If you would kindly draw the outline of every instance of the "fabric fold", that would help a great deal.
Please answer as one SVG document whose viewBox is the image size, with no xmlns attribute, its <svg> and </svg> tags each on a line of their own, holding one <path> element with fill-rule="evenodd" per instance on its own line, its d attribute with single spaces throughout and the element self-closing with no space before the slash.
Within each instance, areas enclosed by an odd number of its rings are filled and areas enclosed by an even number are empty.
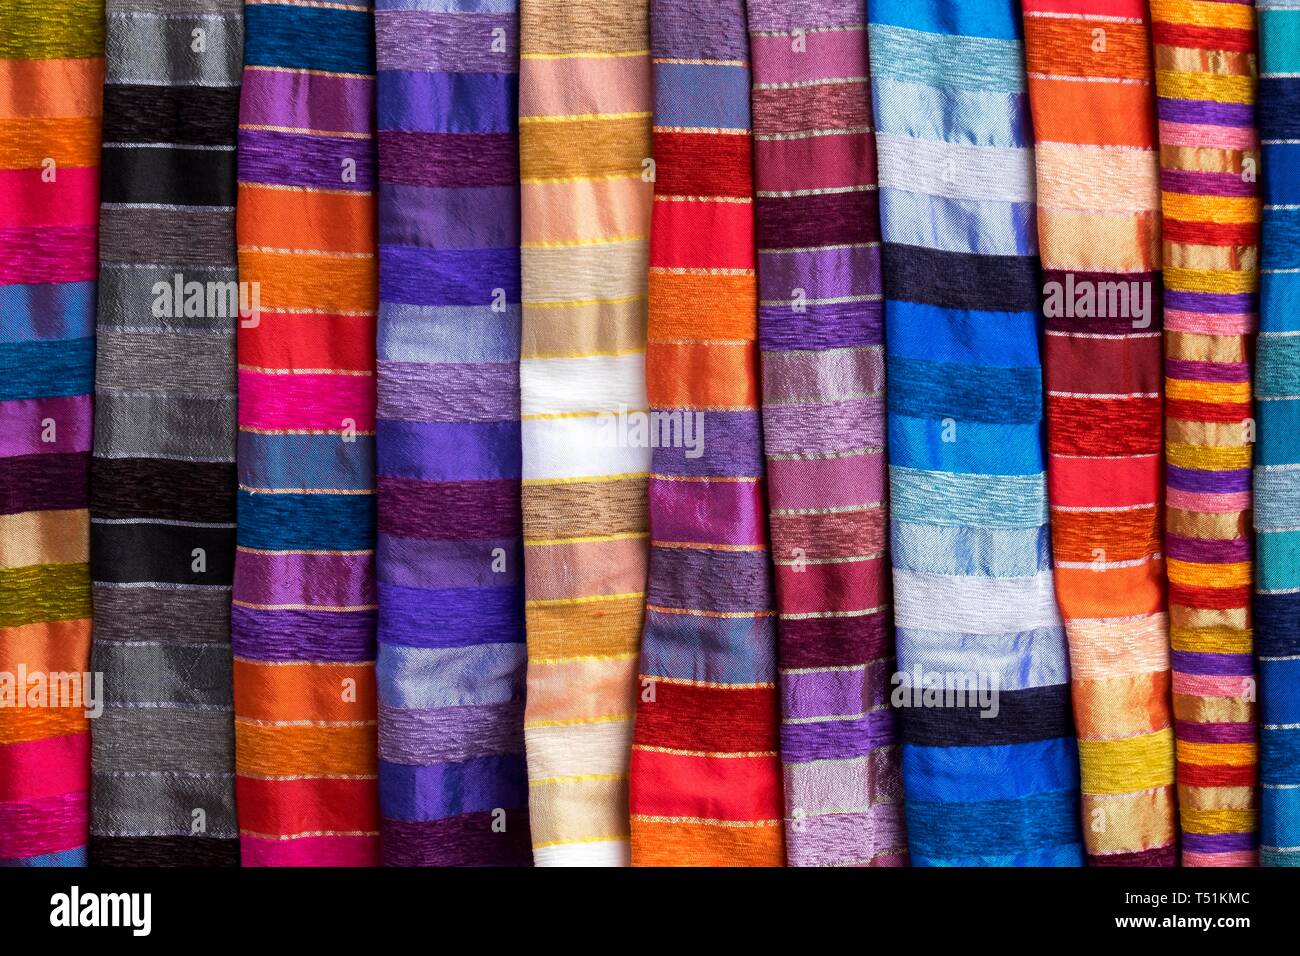
<svg viewBox="0 0 1300 956">
<path fill-rule="evenodd" d="M 1260 71 L 1258 123 L 1261 140 L 1262 216 L 1259 330 L 1254 381 L 1258 430 L 1253 488 L 1256 555 L 1254 634 L 1260 681 L 1260 864 L 1268 866 L 1300 866 L 1300 534 L 1300 347 L 1300 201 L 1300 4 L 1292 0 L 1258 0 Z"/>
<path fill-rule="evenodd" d="M 885 459 L 885 390 L 879 213 L 864 0 L 823 0 L 794 6 L 771 0 L 747 0 L 753 75 L 752 95 L 762 397 L 768 504 L 778 618 L 786 847 L 790 865 L 899 865 L 907 862 L 896 717 L 888 702 L 894 664 L 888 577 Z"/>
<path fill-rule="evenodd" d="M 1023 6 L 1030 96 L 1035 139 L 1038 232 L 1043 273 L 1044 347 L 1050 517 L 1056 592 L 1069 644 L 1074 722 L 1080 749 L 1083 831 L 1090 865 L 1169 866 L 1176 864 L 1176 803 L 1162 523 L 1162 343 L 1159 160 L 1157 151 L 1150 36 L 1144 0 L 1025 0 Z"/>
<path fill-rule="evenodd" d="M 0 866 L 77 866 L 86 864 L 89 820 L 90 719 L 103 705 L 90 670 L 91 628 L 88 477 L 91 446 L 105 7 L 100 0 L 9 0 L 0 19 L 0 672 L 7 677 L 0 714 Z"/>
<path fill-rule="evenodd" d="M 1164 250 L 1166 516 L 1168 593 L 1182 863 L 1186 866 L 1244 866 L 1257 862 L 1257 700 L 1251 614 L 1252 544 L 1250 533 L 1252 445 L 1256 436 L 1251 404 L 1253 336 L 1257 328 L 1259 251 L 1258 142 L 1255 120 L 1257 53 L 1254 3 L 1222 0 L 1153 0 L 1151 7 L 1158 101 Z"/>
<path fill-rule="evenodd" d="M 235 341 L 239 301 L 235 239 L 235 159 L 243 28 L 241 0 L 200 0 L 180 5 L 150 0 L 111 0 L 108 4 L 96 387 L 97 421 L 91 479 L 91 543 L 94 613 L 92 669 L 105 675 L 106 714 L 93 724 L 91 862 L 96 865 L 236 865 L 239 832 L 235 816 L 230 623 L 235 527 Z M 124 405 L 154 425 L 146 441 L 135 441 L 116 411 Z M 173 43 L 183 43 L 191 57 L 167 56 Z"/>
<path fill-rule="evenodd" d="M 868 8 L 880 182 L 887 361 L 891 540 L 898 670 L 890 698 L 899 711 L 907 829 L 911 861 L 917 865 L 1081 865 L 1078 748 L 1072 724 L 1065 634 L 1055 598 L 1046 491 L 1034 164 L 1019 3 L 950 0 L 871 0 Z"/>
<path fill-rule="evenodd" d="M 238 529 L 232 617 L 238 817 L 243 865 L 375 865 L 379 860 L 375 664 L 375 341 L 377 296 L 374 125 L 374 24 L 370 0 L 341 0 L 328 4 L 247 1 L 245 5 L 244 69 L 240 108 L 237 228 L 240 278 L 258 304 L 241 315 L 238 337 Z"/>
<path fill-rule="evenodd" d="M 650 0 L 650 26 L 654 84 L 654 203 L 651 227 L 649 325 L 646 369 L 652 456 L 649 495 L 651 548 L 630 791 L 633 864 L 641 865 L 778 866 L 784 863 L 775 660 L 776 640 L 767 534 L 758 374 L 749 53 L 744 0 Z"/>
<path fill-rule="evenodd" d="M 378 509 L 378 622 L 379 766 L 383 859 L 387 865 L 527 865 L 531 863 L 523 734 L 525 662 L 520 494 L 519 381 L 519 208 L 517 134 L 518 7 L 513 1 L 486 8 L 452 3 L 433 9 L 414 0 L 377 0 L 376 25 L 379 146 Z"/>
<path fill-rule="evenodd" d="M 646 271 L 651 196 L 650 147 L 651 91 L 646 0 L 520 0 L 519 125 L 522 299 L 520 382 L 527 650 L 528 656 L 525 725 L 531 835 L 536 865 L 626 865 L 629 859 L 628 769 L 636 695 L 636 665 L 644 612 L 648 530 L 646 496 L 650 448 L 619 423 L 645 409 Z"/>
</svg>

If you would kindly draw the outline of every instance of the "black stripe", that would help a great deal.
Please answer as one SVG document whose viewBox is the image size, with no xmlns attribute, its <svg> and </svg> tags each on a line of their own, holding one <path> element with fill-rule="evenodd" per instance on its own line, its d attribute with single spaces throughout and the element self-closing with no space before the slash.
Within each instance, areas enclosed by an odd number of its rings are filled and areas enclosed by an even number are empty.
<svg viewBox="0 0 1300 956">
<path fill-rule="evenodd" d="M 89 843 L 89 862 L 91 866 L 118 867 L 182 866 L 187 867 L 236 867 L 240 862 L 238 839 L 217 839 L 202 837 L 110 837 L 91 835 Z"/>
<path fill-rule="evenodd" d="M 90 506 L 93 517 L 118 518 L 155 518 L 204 522 L 234 521 L 236 510 L 236 467 L 234 463 L 191 462 L 140 458 L 115 459 L 93 458 L 91 462 Z"/>
<path fill-rule="evenodd" d="M 156 147 L 105 147 L 102 152 L 102 201 L 106 203 L 153 203 L 204 206 L 233 206 L 235 201 L 236 156 L 234 151 L 160 146 Z"/>
<path fill-rule="evenodd" d="M 172 143 L 214 145 L 234 145 L 237 135 L 240 91 L 238 87 L 220 88 L 193 86 L 154 86 L 121 84 L 104 86 L 103 143 Z"/>
<path fill-rule="evenodd" d="M 914 745 L 935 747 L 1015 744 L 1074 736 L 1069 684 L 1001 691 L 996 694 L 997 715 L 985 718 L 974 700 L 966 707 L 942 706 L 908 706 L 900 708 L 900 729 L 903 742 Z M 893 688 L 894 695 L 901 692 L 899 688 Z M 911 694 L 919 697 L 920 692 L 913 690 Z"/>
<path fill-rule="evenodd" d="M 96 522 L 91 524 L 91 575 L 95 582 L 122 583 L 155 582 L 181 584 L 228 585 L 232 583 L 235 534 L 234 528 L 214 528 L 151 524 L 105 524 Z M 194 550 L 200 548 L 205 552 L 206 571 L 193 571 Z"/>
<path fill-rule="evenodd" d="M 1040 308 L 1039 265 L 1037 257 L 1001 256 L 951 252 L 912 246 L 887 243 L 883 249 L 883 274 L 885 293 L 888 299 L 926 304 L 945 308 L 1036 313 Z"/>
</svg>

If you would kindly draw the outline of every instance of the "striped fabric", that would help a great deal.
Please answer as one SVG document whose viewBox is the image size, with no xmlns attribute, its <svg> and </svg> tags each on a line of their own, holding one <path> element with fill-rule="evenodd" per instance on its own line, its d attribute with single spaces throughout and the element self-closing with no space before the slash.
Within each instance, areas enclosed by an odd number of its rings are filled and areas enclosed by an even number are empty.
<svg viewBox="0 0 1300 956">
<path fill-rule="evenodd" d="M 84 674 L 90 664 L 91 612 L 87 505 L 88 460 L 91 447 L 96 258 L 104 36 L 102 0 L 6 0 L 0 19 L 0 671 L 11 678 L 0 708 L 0 865 L 80 865 L 86 863 L 90 736 L 86 710 L 93 710 L 93 688 L 63 683 L 56 700 L 48 694 L 50 674 Z"/>
<path fill-rule="evenodd" d="M 1049 496 L 1056 591 L 1069 643 L 1075 727 L 1079 738 L 1084 841 L 1093 865 L 1168 866 L 1175 864 L 1174 738 L 1169 700 L 1169 651 L 1161 529 L 1162 348 L 1159 310 L 1160 200 L 1150 42 L 1145 0 L 1023 0 L 1028 75 L 1035 137 L 1039 235 L 1046 319 L 1043 360 L 1047 394 Z"/>
<path fill-rule="evenodd" d="M 865 0 L 818 0 L 793 7 L 782 0 L 747 0 L 752 57 L 763 419 L 772 544 L 776 568 L 787 855 L 791 865 L 894 865 L 907 861 L 895 716 L 888 703 L 889 678 L 894 669 L 887 582 L 884 435 L 884 365 L 878 204 L 868 69 Z"/>
<path fill-rule="evenodd" d="M 646 575 L 648 448 L 620 434 L 621 413 L 645 411 L 646 271 L 651 194 L 650 139 L 651 96 L 646 0 L 521 0 L 520 130 L 522 266 L 521 415 L 528 673 L 525 733 L 534 862 L 539 865 L 625 865 L 629 857 L 627 778 Z"/>
<path fill-rule="evenodd" d="M 899 679 L 891 695 L 902 708 L 903 769 L 910 854 L 916 865 L 1078 865 L 1084 855 L 1079 827 L 1078 758 L 1071 719 L 1065 635 L 1054 597 L 1044 470 L 1033 154 L 1026 97 L 1020 6 L 1008 0 L 870 0 L 869 14 L 884 250 L 892 552 Z"/>
<path fill-rule="evenodd" d="M 1263 207 L 1260 311 L 1255 382 L 1258 430 L 1254 479 L 1254 520 L 1256 532 L 1255 644 L 1259 659 L 1261 722 L 1260 745 L 1260 864 L 1300 867 L 1300 0 L 1260 0 L 1258 26 L 1260 41 L 1259 131 L 1262 142 Z"/>
<path fill-rule="evenodd" d="M 1158 102 L 1164 245 L 1166 394 L 1166 538 L 1179 808 L 1183 865 L 1250 865 L 1256 861 L 1256 727 L 1250 608 L 1251 573 L 1250 510 L 1252 440 L 1250 339 L 1256 324 L 1258 265 L 1257 135 L 1254 126 L 1256 48 L 1254 3 L 1235 0 L 1152 0 Z"/>
<path fill-rule="evenodd" d="M 377 300 L 373 135 L 373 19 L 368 0 L 337 0 L 327 5 L 305 0 L 245 0 L 245 70 L 240 110 L 238 232 L 240 282 L 260 282 L 261 313 L 241 321 L 238 337 L 239 439 L 238 539 L 233 613 L 237 795 L 242 861 L 247 865 L 369 865 L 379 861 L 375 678 L 374 349 Z"/>
<path fill-rule="evenodd" d="M 93 670 L 105 674 L 106 711 L 93 725 L 91 861 L 100 865 L 232 865 L 239 861 L 234 796 L 230 616 L 235 527 L 235 345 L 238 305 L 235 235 L 235 148 L 242 55 L 241 0 L 109 0 L 107 15 L 95 431 L 92 483 Z"/>
<path fill-rule="evenodd" d="M 755 266 L 747 29 L 743 0 L 650 0 L 650 22 L 655 98 L 654 132 L 655 182 L 650 254 L 649 340 L 646 369 L 653 451 L 649 495 L 651 550 L 630 793 L 633 862 L 638 865 L 780 865 L 784 862 L 776 684 L 776 636 L 764 509 L 762 437 L 758 389 Z"/>
<path fill-rule="evenodd" d="M 392 865 L 526 865 L 531 861 L 523 739 L 525 665 L 518 406 L 519 301 L 517 105 L 518 12 L 516 0 L 487 4 L 471 0 L 378 0 L 376 18 L 379 153 L 380 307 L 378 337 L 378 677 L 383 860 Z"/>
</svg>

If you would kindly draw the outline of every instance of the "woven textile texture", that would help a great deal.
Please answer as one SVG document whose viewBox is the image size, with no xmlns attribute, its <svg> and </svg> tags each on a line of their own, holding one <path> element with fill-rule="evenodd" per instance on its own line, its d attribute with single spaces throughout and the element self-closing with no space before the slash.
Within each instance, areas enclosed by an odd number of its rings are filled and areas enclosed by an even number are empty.
<svg viewBox="0 0 1300 956">
<path fill-rule="evenodd" d="M 522 324 L 520 377 L 528 671 L 525 733 L 534 862 L 540 865 L 625 865 L 629 859 L 628 770 L 645 594 L 649 447 L 619 426 L 633 413 L 644 414 L 647 256 L 652 183 L 650 156 L 651 90 L 646 0 L 521 0 L 520 125 Z"/>
<path fill-rule="evenodd" d="M 1259 0 L 1260 71 L 1258 123 L 1261 140 L 1263 188 L 1261 290 L 1255 385 L 1258 429 L 1253 490 L 1257 561 L 1254 604 L 1255 648 L 1258 654 L 1260 715 L 1260 864 L 1300 867 L 1300 3 L 1295 0 Z"/>
<path fill-rule="evenodd" d="M 875 150 L 869 82 L 865 0 L 817 0 L 793 5 L 779 0 L 748 0 L 752 80 L 762 398 L 770 532 L 776 579 L 787 858 L 791 865 L 895 865 L 907 861 L 896 723 L 887 695 L 894 666 L 888 595 L 883 320 Z"/>
<path fill-rule="evenodd" d="M 520 309 L 517 128 L 518 4 L 378 0 L 376 13 L 379 151 L 378 506 L 378 678 L 383 862 L 394 865 L 526 865 L 531 862 L 523 736 L 525 661 L 521 524 L 518 368 Z"/>
<path fill-rule="evenodd" d="M 379 861 L 375 686 L 374 483 L 376 268 L 373 17 L 368 0 L 246 2 L 245 8 L 245 58 L 240 113 L 237 227 L 240 281 L 260 284 L 260 313 L 241 321 L 238 334 L 239 446 L 238 536 L 233 611 L 237 802 L 244 865 L 373 865 Z"/>
<path fill-rule="evenodd" d="M 654 136 L 655 179 L 650 252 L 649 327 L 646 377 L 654 445 L 649 490 L 651 553 L 631 775 L 632 855 L 636 865 L 780 865 L 784 862 L 776 681 L 776 638 L 765 513 L 756 333 L 757 284 L 755 266 L 747 27 L 743 0 L 650 0 L 650 23 L 655 97 Z"/>
<path fill-rule="evenodd" d="M 1091 865 L 1168 866 L 1176 862 L 1176 802 L 1162 526 L 1162 347 L 1160 299 L 1160 194 L 1150 37 L 1144 0 L 1025 0 L 1023 6 L 1037 178 L 1038 224 L 1045 311 L 1044 365 L 1048 440 L 1048 484 L 1056 592 L 1069 643 L 1075 728 L 1079 739 L 1084 837 Z"/>
<path fill-rule="evenodd" d="M 909 850 L 916 865 L 1076 865 L 1082 862 L 1076 744 L 1071 715 L 1065 635 L 1054 595 L 1045 482 L 1034 163 L 1026 93 L 1020 5 L 1006 0 L 871 0 L 869 16 L 882 223 L 888 390 L 892 558 L 899 681 L 890 693 L 900 713 Z"/>
<path fill-rule="evenodd" d="M 104 35 L 102 0 L 6 0 L 0 19 L 0 671 L 10 677 L 0 713 L 0 865 L 84 865 L 89 815 L 90 734 L 87 716 L 97 697 L 90 675 L 91 611 L 88 528 L 88 470 L 91 445 L 98 203 Z M 75 674 L 75 681 L 49 684 L 53 674 Z"/>
<path fill-rule="evenodd" d="M 1252 865 L 1256 859 L 1257 738 L 1251 620 L 1251 460 L 1254 431 L 1251 401 L 1251 337 L 1256 329 L 1259 213 L 1255 119 L 1256 36 L 1254 3 L 1234 0 L 1153 0 L 1151 7 L 1158 101 L 1164 248 L 1166 393 L 1166 539 L 1179 809 L 1183 865 Z"/>
<path fill-rule="evenodd" d="M 91 564 L 94 611 L 92 669 L 105 675 L 106 711 L 93 723 L 91 862 L 98 865 L 232 865 L 239 862 L 234 794 L 230 611 L 235 538 L 235 339 L 239 307 L 235 239 L 235 151 L 242 52 L 241 0 L 109 0 L 107 7 L 94 440 L 91 480 Z"/>
</svg>

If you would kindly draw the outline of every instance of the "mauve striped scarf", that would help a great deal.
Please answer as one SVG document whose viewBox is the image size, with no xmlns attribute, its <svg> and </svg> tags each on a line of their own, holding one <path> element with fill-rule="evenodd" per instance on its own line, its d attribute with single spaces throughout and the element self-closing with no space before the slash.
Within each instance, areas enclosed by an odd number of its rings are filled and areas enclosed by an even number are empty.
<svg viewBox="0 0 1300 956">
<path fill-rule="evenodd" d="M 0 708 L 0 865 L 81 865 L 86 862 L 90 736 L 87 715 L 93 704 L 88 688 L 68 687 L 72 705 L 49 706 L 33 696 L 56 673 L 85 675 L 90 666 L 91 620 L 87 511 L 88 459 L 91 448 L 96 258 L 104 36 L 101 0 L 7 0 L 0 22 L 0 670 L 12 677 L 4 696 L 23 695 Z"/>
<path fill-rule="evenodd" d="M 1034 162 L 1026 98 L 1020 5 L 1009 0 L 870 0 L 869 14 L 884 250 L 892 548 L 899 683 L 892 691 L 900 712 L 909 850 L 917 865 L 1079 865 L 1082 861 L 1076 744 L 1071 719 L 1065 637 L 1054 594 L 1045 482 Z"/>
<path fill-rule="evenodd" d="M 1263 198 L 1260 320 L 1255 380 L 1258 426 L 1254 480 L 1254 521 L 1257 534 L 1254 631 L 1260 678 L 1260 782 L 1261 786 L 1260 859 L 1261 865 L 1300 866 L 1300 2 L 1296 0 L 1259 0 L 1260 77 L 1258 122 L 1262 145 Z"/>
<path fill-rule="evenodd" d="M 531 862 L 523 744 L 524 640 L 518 403 L 519 279 L 517 96 L 518 17 L 516 4 L 430 6 L 420 0 L 378 0 L 376 18 L 379 150 L 380 311 L 378 333 L 378 682 L 383 860 L 390 865 L 525 865 Z"/>
<path fill-rule="evenodd" d="M 242 57 L 241 0 L 112 0 L 108 3 L 94 457 L 92 461 L 93 669 L 105 673 L 106 711 L 93 725 L 92 863 L 108 865 L 233 865 L 239 861 L 234 796 L 230 615 L 235 529 L 235 341 L 238 307 L 235 238 L 235 150 Z"/>
<path fill-rule="evenodd" d="M 761 423 L 759 412 L 747 29 L 742 0 L 651 0 L 650 19 L 655 91 L 655 199 L 651 229 L 649 346 L 645 363 L 654 447 L 649 491 L 651 554 L 631 776 L 632 853 L 634 865 L 780 865 L 784 862 L 775 669 L 776 644 L 765 516 Z"/>
<path fill-rule="evenodd" d="M 376 265 L 375 260 L 373 21 L 369 0 L 338 0 L 328 5 L 250 0 L 245 4 L 245 64 L 240 111 L 237 230 L 241 282 L 260 282 L 260 313 L 241 320 L 238 336 L 239 440 L 238 544 L 232 620 L 235 667 L 237 802 L 244 865 L 374 865 L 379 859 L 375 699 L 374 470 Z"/>
<path fill-rule="evenodd" d="M 878 198 L 869 82 L 865 0 L 747 0 L 752 70 L 763 419 L 770 529 L 776 574 L 787 856 L 792 865 L 893 865 L 907 862 L 895 717 L 887 696 L 894 664 L 886 553 L 884 368 Z"/>
<path fill-rule="evenodd" d="M 1174 865 L 1176 821 L 1172 716 L 1169 703 L 1169 651 L 1161 525 L 1162 422 L 1159 183 L 1149 31 L 1144 0 L 1026 0 L 1023 5 L 1037 172 L 1038 222 L 1045 295 L 1044 369 L 1046 382 L 1051 522 L 1056 591 L 1069 642 L 1075 726 L 1079 737 L 1084 838 L 1092 865 Z"/>
<path fill-rule="evenodd" d="M 1167 553 L 1179 812 L 1183 865 L 1247 866 L 1256 862 L 1257 796 L 1256 703 L 1251 623 L 1251 461 L 1254 432 L 1251 399 L 1251 337 L 1256 328 L 1259 225 L 1257 133 L 1255 129 L 1256 33 L 1253 3 L 1234 0 L 1152 0 L 1161 155 L 1165 294 Z"/>
</svg>

